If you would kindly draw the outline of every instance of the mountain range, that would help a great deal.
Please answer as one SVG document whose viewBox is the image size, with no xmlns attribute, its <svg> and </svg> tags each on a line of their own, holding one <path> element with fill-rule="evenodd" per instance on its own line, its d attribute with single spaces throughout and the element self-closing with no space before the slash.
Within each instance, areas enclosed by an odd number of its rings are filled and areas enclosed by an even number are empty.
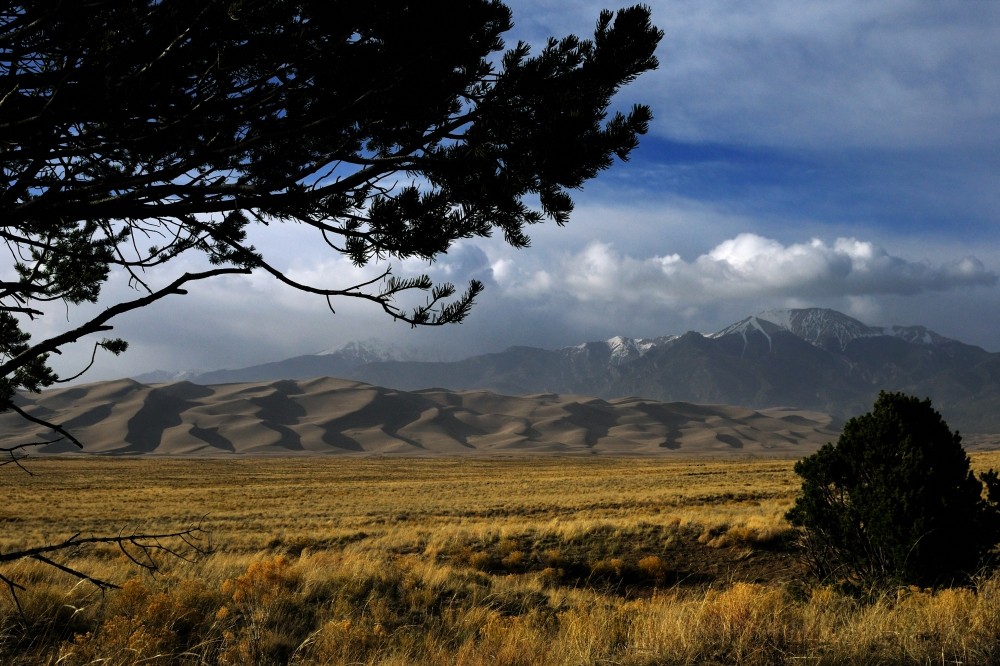
<svg viewBox="0 0 1000 666">
<path fill-rule="evenodd" d="M 710 335 L 692 332 L 642 340 L 623 336 L 554 350 L 520 346 L 452 362 L 407 360 L 374 345 L 352 344 L 338 350 L 240 369 L 188 374 L 182 378 L 196 384 L 305 379 L 311 377 L 332 376 L 400 390 L 439 388 L 453 390 L 488 390 L 509 395 L 548 393 L 588 395 L 608 399 L 630 396 L 659 401 L 735 405 L 752 409 L 783 407 L 822 411 L 841 419 L 868 411 L 880 390 L 901 391 L 930 399 L 952 427 L 966 433 L 1000 433 L 1000 355 L 942 336 L 921 326 L 872 327 L 835 310 L 812 308 L 769 311 L 750 316 Z M 136 379 L 148 382 L 177 378 L 146 375 Z"/>
</svg>

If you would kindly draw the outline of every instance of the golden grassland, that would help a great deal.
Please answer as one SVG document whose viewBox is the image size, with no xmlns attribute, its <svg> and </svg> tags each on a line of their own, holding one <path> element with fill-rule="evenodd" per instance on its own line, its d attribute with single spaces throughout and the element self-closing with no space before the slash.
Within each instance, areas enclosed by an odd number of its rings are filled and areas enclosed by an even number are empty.
<svg viewBox="0 0 1000 666">
<path fill-rule="evenodd" d="M 157 576 L 143 574 L 110 545 L 75 553 L 64 562 L 122 586 L 105 593 L 39 562 L 18 562 L 0 571 L 24 586 L 19 612 L 9 594 L 0 597 L 0 663 L 11 664 L 645 664 L 1000 663 L 1000 577 L 982 577 L 974 587 L 936 591 L 903 588 L 861 600 L 807 578 L 794 554 L 793 533 L 783 518 L 800 487 L 791 460 L 543 457 L 526 459 L 305 457 L 301 458 L 161 459 L 68 458 L 28 460 L 31 477 L 10 464 L 0 469 L 5 489 L 1 551 L 63 540 L 78 531 L 97 534 L 168 531 L 199 524 L 211 537 L 211 551 L 192 563 L 166 557 Z M 973 454 L 976 468 L 1000 467 L 1000 452 Z"/>
</svg>

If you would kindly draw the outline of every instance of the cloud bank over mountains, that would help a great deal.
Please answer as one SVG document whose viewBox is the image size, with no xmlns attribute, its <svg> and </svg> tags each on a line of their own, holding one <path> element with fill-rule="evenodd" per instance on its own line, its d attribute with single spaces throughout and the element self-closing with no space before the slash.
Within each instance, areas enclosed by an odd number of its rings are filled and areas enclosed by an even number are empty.
<svg viewBox="0 0 1000 666">
<path fill-rule="evenodd" d="M 610 302 L 657 303 L 682 306 L 724 300 L 768 297 L 801 298 L 827 298 L 832 296 L 909 295 L 974 286 L 994 286 L 999 278 L 978 259 L 971 256 L 937 265 L 898 257 L 870 242 L 841 237 L 830 243 L 814 238 L 804 243 L 787 244 L 749 232 L 723 242 L 692 260 L 686 260 L 676 253 L 664 256 L 636 257 L 618 252 L 612 243 L 594 241 L 578 253 L 561 257 L 556 268 L 521 268 L 514 260 L 499 260 L 493 267 L 493 278 L 506 293 L 525 298 L 543 298 L 560 292 L 581 302 Z"/>
</svg>

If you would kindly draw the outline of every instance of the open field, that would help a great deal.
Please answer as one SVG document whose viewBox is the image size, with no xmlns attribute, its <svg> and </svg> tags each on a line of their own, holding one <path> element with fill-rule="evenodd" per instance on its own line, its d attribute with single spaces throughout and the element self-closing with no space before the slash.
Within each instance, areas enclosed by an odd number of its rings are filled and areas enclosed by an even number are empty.
<svg viewBox="0 0 1000 666">
<path fill-rule="evenodd" d="M 19 594 L 23 616 L 6 594 L 0 601 L 1 663 L 455 664 L 936 663 L 988 664 L 1000 661 L 1000 578 L 983 579 L 975 590 L 900 590 L 862 602 L 806 579 L 794 555 L 790 532 L 782 517 L 798 491 L 792 460 L 545 457 L 519 459 L 350 457 L 143 459 L 70 458 L 27 461 L 32 477 L 10 465 L 0 469 L 6 489 L 2 551 L 64 539 L 76 532 L 165 531 L 200 524 L 211 536 L 212 552 L 193 563 L 167 558 L 156 578 L 141 573 L 110 546 L 76 554 L 72 565 L 124 586 L 104 595 L 41 563 L 19 563 L 1 570 L 28 588 Z M 1000 467 L 1000 452 L 973 455 L 977 468 Z"/>
</svg>

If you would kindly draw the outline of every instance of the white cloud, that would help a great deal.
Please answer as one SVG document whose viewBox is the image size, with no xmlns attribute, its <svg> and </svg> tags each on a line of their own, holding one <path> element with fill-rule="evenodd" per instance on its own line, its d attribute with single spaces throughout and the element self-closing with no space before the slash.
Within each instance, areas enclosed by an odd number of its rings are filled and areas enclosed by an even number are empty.
<svg viewBox="0 0 1000 666">
<path fill-rule="evenodd" d="M 939 265 L 896 257 L 873 243 L 852 238 L 839 238 L 831 243 L 815 238 L 803 243 L 786 244 L 752 233 L 743 233 L 722 242 L 690 262 L 676 254 L 638 258 L 619 253 L 611 243 L 593 242 L 580 252 L 561 257 L 560 270 L 548 272 L 549 280 L 539 284 L 537 271 L 529 268 L 519 273 L 508 261 L 497 279 L 507 294 L 527 295 L 559 292 L 581 302 L 656 303 L 678 307 L 736 299 L 782 298 L 804 300 L 844 296 L 905 295 L 997 284 L 997 275 L 972 256 Z"/>
</svg>

